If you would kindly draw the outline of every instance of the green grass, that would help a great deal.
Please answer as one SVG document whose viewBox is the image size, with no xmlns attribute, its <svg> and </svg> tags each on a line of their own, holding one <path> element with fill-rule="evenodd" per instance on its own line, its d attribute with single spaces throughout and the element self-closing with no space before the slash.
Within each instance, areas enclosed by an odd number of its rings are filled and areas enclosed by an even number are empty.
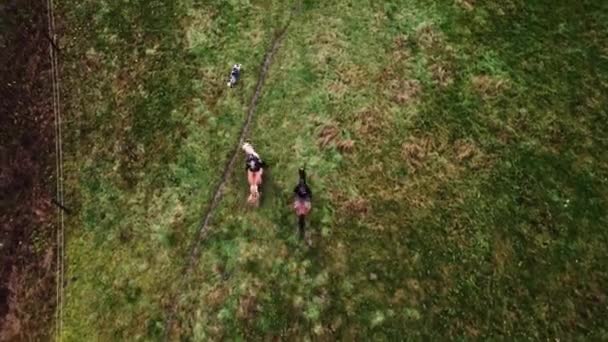
<svg viewBox="0 0 608 342">
<path fill-rule="evenodd" d="M 599 2 L 531 1 L 471 2 L 401 0 L 385 3 L 346 1 L 332 4 L 304 1 L 271 68 L 249 137 L 269 164 L 261 208 L 252 211 L 244 204 L 247 190 L 242 169 L 237 164 L 193 273 L 182 275 L 188 248 L 242 123 L 264 53 L 274 31 L 285 23 L 290 6 L 271 2 L 184 2 L 142 2 L 115 5 L 86 2 L 63 7 L 76 39 L 69 44 L 67 67 L 70 111 L 70 184 L 81 214 L 70 221 L 69 263 L 71 280 L 67 288 L 66 337 L 71 341 L 93 336 L 103 339 L 158 339 L 171 297 L 178 298 L 177 331 L 184 340 L 254 340 L 272 337 L 331 340 L 477 337 L 589 339 L 607 337 L 608 240 L 606 111 L 608 87 L 607 32 L 608 8 Z M 312 248 L 297 239 L 295 219 L 289 205 L 299 166 L 306 164 L 315 196 L 309 227 Z M 227 92 L 224 79 L 231 62 L 245 65 L 245 82 L 235 91 Z M 89 77 L 82 76 L 87 67 L 94 68 Z"/>
<path fill-rule="evenodd" d="M 189 2 L 172 3 L 142 1 L 113 5 L 95 2 L 73 2 L 64 6 L 71 36 L 66 74 L 69 104 L 68 145 L 70 157 L 67 167 L 74 200 L 78 199 L 79 216 L 70 222 L 72 228 L 68 246 L 70 282 L 67 292 L 65 327 L 65 338 L 77 340 L 87 337 L 106 339 L 148 338 L 160 335 L 165 306 L 172 294 L 178 292 L 177 283 L 192 238 L 198 226 L 202 211 L 223 168 L 227 152 L 231 150 L 244 117 L 245 107 L 256 81 L 256 71 L 277 20 L 256 9 L 250 10 L 225 5 L 221 8 Z M 234 63 L 244 55 L 251 59 L 239 93 L 225 91 L 227 60 Z M 223 32 L 243 33 L 225 36 Z M 217 17 L 220 10 L 226 17 Z"/>
</svg>

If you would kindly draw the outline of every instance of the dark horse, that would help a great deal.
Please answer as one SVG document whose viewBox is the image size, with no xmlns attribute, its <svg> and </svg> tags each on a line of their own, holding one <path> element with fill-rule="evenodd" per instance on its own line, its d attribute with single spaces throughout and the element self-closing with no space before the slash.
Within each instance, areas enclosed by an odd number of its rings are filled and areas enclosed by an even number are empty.
<svg viewBox="0 0 608 342">
<path fill-rule="evenodd" d="M 299 180 L 297 185 L 294 190 L 294 209 L 298 218 L 299 230 L 300 238 L 304 238 L 305 222 L 305 218 L 309 213 L 311 209 L 312 205 L 311 206 L 312 193 L 309 187 L 306 182 L 306 174 L 304 168 L 299 168 Z"/>
</svg>

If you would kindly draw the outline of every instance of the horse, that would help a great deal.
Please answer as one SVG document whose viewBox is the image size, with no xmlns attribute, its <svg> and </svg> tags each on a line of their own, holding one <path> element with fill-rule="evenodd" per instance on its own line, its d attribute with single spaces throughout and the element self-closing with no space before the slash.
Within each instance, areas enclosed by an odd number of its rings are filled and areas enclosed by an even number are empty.
<svg viewBox="0 0 608 342">
<path fill-rule="evenodd" d="M 304 168 L 299 168 L 299 178 L 298 183 L 294 189 L 294 202 L 293 207 L 298 218 L 298 222 L 300 238 L 304 238 L 305 222 L 305 218 L 309 213 L 312 207 L 312 192 L 310 188 L 306 182 L 306 174 Z"/>
<path fill-rule="evenodd" d="M 259 189 L 262 183 L 262 179 L 264 168 L 266 165 L 259 155 L 254 149 L 250 143 L 244 143 L 242 147 L 243 150 L 246 154 L 246 165 L 247 177 L 249 185 L 249 192 L 248 203 L 255 206 L 259 206 L 260 193 Z"/>
</svg>

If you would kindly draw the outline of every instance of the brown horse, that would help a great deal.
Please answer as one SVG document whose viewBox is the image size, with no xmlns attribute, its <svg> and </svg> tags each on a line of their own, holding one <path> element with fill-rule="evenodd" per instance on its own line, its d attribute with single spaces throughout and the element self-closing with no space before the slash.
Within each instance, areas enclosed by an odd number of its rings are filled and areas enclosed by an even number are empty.
<svg viewBox="0 0 608 342">
<path fill-rule="evenodd" d="M 262 179 L 265 163 L 261 159 L 257 153 L 253 148 L 251 144 L 245 143 L 242 147 L 246 154 L 246 163 L 247 177 L 249 185 L 250 194 L 248 198 L 248 203 L 254 206 L 258 206 L 260 198 L 260 193 L 259 189 L 262 183 Z"/>
</svg>

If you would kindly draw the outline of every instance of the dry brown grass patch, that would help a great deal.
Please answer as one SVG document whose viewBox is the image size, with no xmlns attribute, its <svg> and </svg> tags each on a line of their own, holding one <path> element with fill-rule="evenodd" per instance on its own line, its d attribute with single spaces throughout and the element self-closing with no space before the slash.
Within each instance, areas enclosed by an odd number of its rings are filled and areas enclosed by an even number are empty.
<svg viewBox="0 0 608 342">
<path fill-rule="evenodd" d="M 366 215 L 371 209 L 370 201 L 362 196 L 350 195 L 343 191 L 336 191 L 332 193 L 332 202 L 336 203 L 339 211 L 343 217 L 362 217 Z"/>
<path fill-rule="evenodd" d="M 393 99 L 396 103 L 402 104 L 409 103 L 418 96 L 421 91 L 420 81 L 414 80 L 406 80 L 401 82 L 400 83 L 400 87 L 397 89 L 396 94 Z"/>
<path fill-rule="evenodd" d="M 437 85 L 444 88 L 452 84 L 454 80 L 452 71 L 449 66 L 445 63 L 441 62 L 438 62 L 431 65 L 430 68 L 432 79 Z"/>
<path fill-rule="evenodd" d="M 132 80 L 129 71 L 125 69 L 123 69 L 118 72 L 116 76 L 112 82 L 114 93 L 114 97 L 121 105 L 124 93 L 128 90 L 130 84 L 132 84 Z"/>
<path fill-rule="evenodd" d="M 326 254 L 330 257 L 331 263 L 331 267 L 332 271 L 338 273 L 338 274 L 346 272 L 348 269 L 348 256 L 349 252 L 348 249 L 343 242 L 339 241 L 337 243 L 329 245 L 330 253 Z"/>
<path fill-rule="evenodd" d="M 358 126 L 358 131 L 359 135 L 365 140 L 370 140 L 371 137 L 379 136 L 384 131 L 388 129 L 388 123 L 386 119 L 383 115 L 383 111 L 379 108 L 374 106 L 375 107 L 367 107 L 360 110 L 356 115 L 356 122 Z"/>
<path fill-rule="evenodd" d="M 602 95 L 595 88 L 592 92 L 592 94 L 588 95 L 586 99 L 585 100 L 585 105 L 591 110 L 599 110 L 602 108 L 603 104 Z"/>
<path fill-rule="evenodd" d="M 97 51 L 92 48 L 85 53 L 84 63 L 83 63 L 85 68 L 87 72 L 95 72 L 101 67 L 103 59 L 102 53 Z"/>
<path fill-rule="evenodd" d="M 451 85 L 454 79 L 453 71 L 454 49 L 447 41 L 443 33 L 439 31 L 429 24 L 420 26 L 416 33 L 416 39 L 417 43 L 430 58 L 430 64 L 429 69 L 433 81 L 441 87 L 445 87 Z"/>
<path fill-rule="evenodd" d="M 394 48 L 397 49 L 403 49 L 406 45 L 408 38 L 407 36 L 403 35 L 398 35 L 398 36 L 394 38 L 393 43 Z"/>
<path fill-rule="evenodd" d="M 416 306 L 419 302 L 423 300 L 425 294 L 424 290 L 418 281 L 414 279 L 408 279 L 406 282 L 406 286 L 408 295 L 406 298 L 407 303 L 412 306 Z"/>
<path fill-rule="evenodd" d="M 206 303 L 212 307 L 216 307 L 222 304 L 225 300 L 228 294 L 227 290 L 223 287 L 222 286 L 218 286 L 215 288 L 207 294 L 206 299 Z"/>
<path fill-rule="evenodd" d="M 318 140 L 317 140 L 320 147 L 323 148 L 327 146 L 332 142 L 338 137 L 340 133 L 340 130 L 335 123 L 329 123 L 322 127 L 318 135 Z"/>
<path fill-rule="evenodd" d="M 478 154 L 477 148 L 471 143 L 467 142 L 463 140 L 457 140 L 454 144 L 454 151 L 456 160 L 460 162 L 467 160 Z"/>
<path fill-rule="evenodd" d="M 472 11 L 474 8 L 475 2 L 477 1 L 473 0 L 455 0 L 455 3 L 462 8 L 467 11 Z"/>
<path fill-rule="evenodd" d="M 370 205 L 369 201 L 361 197 L 357 197 L 344 202 L 344 206 L 347 212 L 354 216 L 363 216 L 367 214 L 370 209 Z"/>
<path fill-rule="evenodd" d="M 391 100 L 400 104 L 405 104 L 410 102 L 418 96 L 421 91 L 421 86 L 419 81 L 411 78 L 410 73 L 411 64 L 408 62 L 411 56 L 411 55 L 408 49 L 396 49 L 393 53 L 392 63 L 386 66 L 375 80 L 387 93 Z M 403 43 L 395 43 L 399 44 Z"/>
<path fill-rule="evenodd" d="M 394 39 L 393 46 L 392 57 L 392 61 L 397 62 L 407 62 L 411 59 L 412 55 L 410 48 L 407 45 L 409 38 L 404 35 L 399 35 Z"/>
<path fill-rule="evenodd" d="M 431 195 L 427 194 L 423 191 L 419 190 L 417 186 L 411 186 L 412 190 L 407 194 L 403 196 L 404 200 L 407 201 L 409 207 L 419 209 L 430 209 L 433 205 L 434 201 Z"/>
<path fill-rule="evenodd" d="M 433 49 L 442 44 L 443 38 L 439 32 L 433 28 L 433 26 L 429 24 L 425 24 L 418 28 L 416 34 L 416 38 L 417 42 L 422 48 L 426 50 Z"/>
<path fill-rule="evenodd" d="M 471 324 L 466 324 L 464 327 L 465 331 L 467 332 L 467 336 L 474 337 L 479 337 L 480 333 L 481 334 L 480 330 L 476 328 Z"/>
<path fill-rule="evenodd" d="M 431 159 L 439 166 L 439 175 L 450 178 L 458 174 L 461 169 L 466 163 L 473 167 L 482 167 L 490 161 L 474 143 L 460 139 L 450 143 L 447 139 L 436 136 L 426 135 L 421 137 L 410 137 L 402 146 L 401 155 L 413 173 L 415 173 L 425 167 Z"/>
<path fill-rule="evenodd" d="M 355 143 L 354 142 L 352 139 L 347 139 L 345 140 L 341 140 L 336 143 L 336 146 L 340 152 L 347 153 L 352 152 L 354 148 Z"/>
<path fill-rule="evenodd" d="M 498 273 L 502 273 L 512 257 L 513 251 L 510 241 L 507 239 L 502 238 L 498 238 L 494 240 L 493 249 L 493 261 L 495 266 Z"/>
<path fill-rule="evenodd" d="M 340 152 L 344 153 L 348 153 L 353 151 L 355 143 L 352 139 L 343 139 L 341 136 L 341 131 L 337 123 L 329 122 L 322 126 L 319 132 L 317 141 L 319 146 L 322 148 L 326 148 L 330 146 L 335 146 Z"/>
<path fill-rule="evenodd" d="M 341 82 L 345 85 L 357 86 L 366 84 L 368 79 L 367 71 L 360 66 L 352 63 L 346 63 L 338 66 L 336 72 L 339 76 Z"/>
<path fill-rule="evenodd" d="M 410 138 L 407 142 L 402 145 L 402 156 L 412 171 L 415 172 L 422 167 L 428 156 L 436 147 L 434 141 L 428 136 L 420 138 Z"/>
<path fill-rule="evenodd" d="M 390 298 L 390 303 L 396 305 L 402 305 L 407 297 L 406 295 L 406 291 L 403 289 L 397 289 L 394 293 L 391 299 Z"/>
<path fill-rule="evenodd" d="M 343 54 L 343 40 L 342 35 L 337 27 L 339 23 L 332 23 L 331 28 L 319 31 L 318 33 L 306 42 L 315 52 L 315 65 L 320 66 L 326 65 L 332 58 Z"/>
<path fill-rule="evenodd" d="M 237 318 L 244 320 L 250 320 L 254 318 L 259 310 L 259 307 L 256 300 L 255 296 L 249 295 L 244 295 L 239 300 L 239 305 L 237 311 Z"/>
<path fill-rule="evenodd" d="M 508 88 L 508 84 L 505 80 L 487 75 L 479 75 L 477 76 L 473 76 L 471 80 L 471 84 L 475 92 L 484 98 L 489 98 L 494 97 L 498 95 L 504 90 Z"/>
<path fill-rule="evenodd" d="M 339 80 L 332 82 L 328 87 L 328 92 L 334 96 L 338 99 L 339 99 L 343 98 L 344 94 L 345 94 L 347 89 L 347 85 L 342 82 L 344 81 L 340 80 Z"/>
</svg>

